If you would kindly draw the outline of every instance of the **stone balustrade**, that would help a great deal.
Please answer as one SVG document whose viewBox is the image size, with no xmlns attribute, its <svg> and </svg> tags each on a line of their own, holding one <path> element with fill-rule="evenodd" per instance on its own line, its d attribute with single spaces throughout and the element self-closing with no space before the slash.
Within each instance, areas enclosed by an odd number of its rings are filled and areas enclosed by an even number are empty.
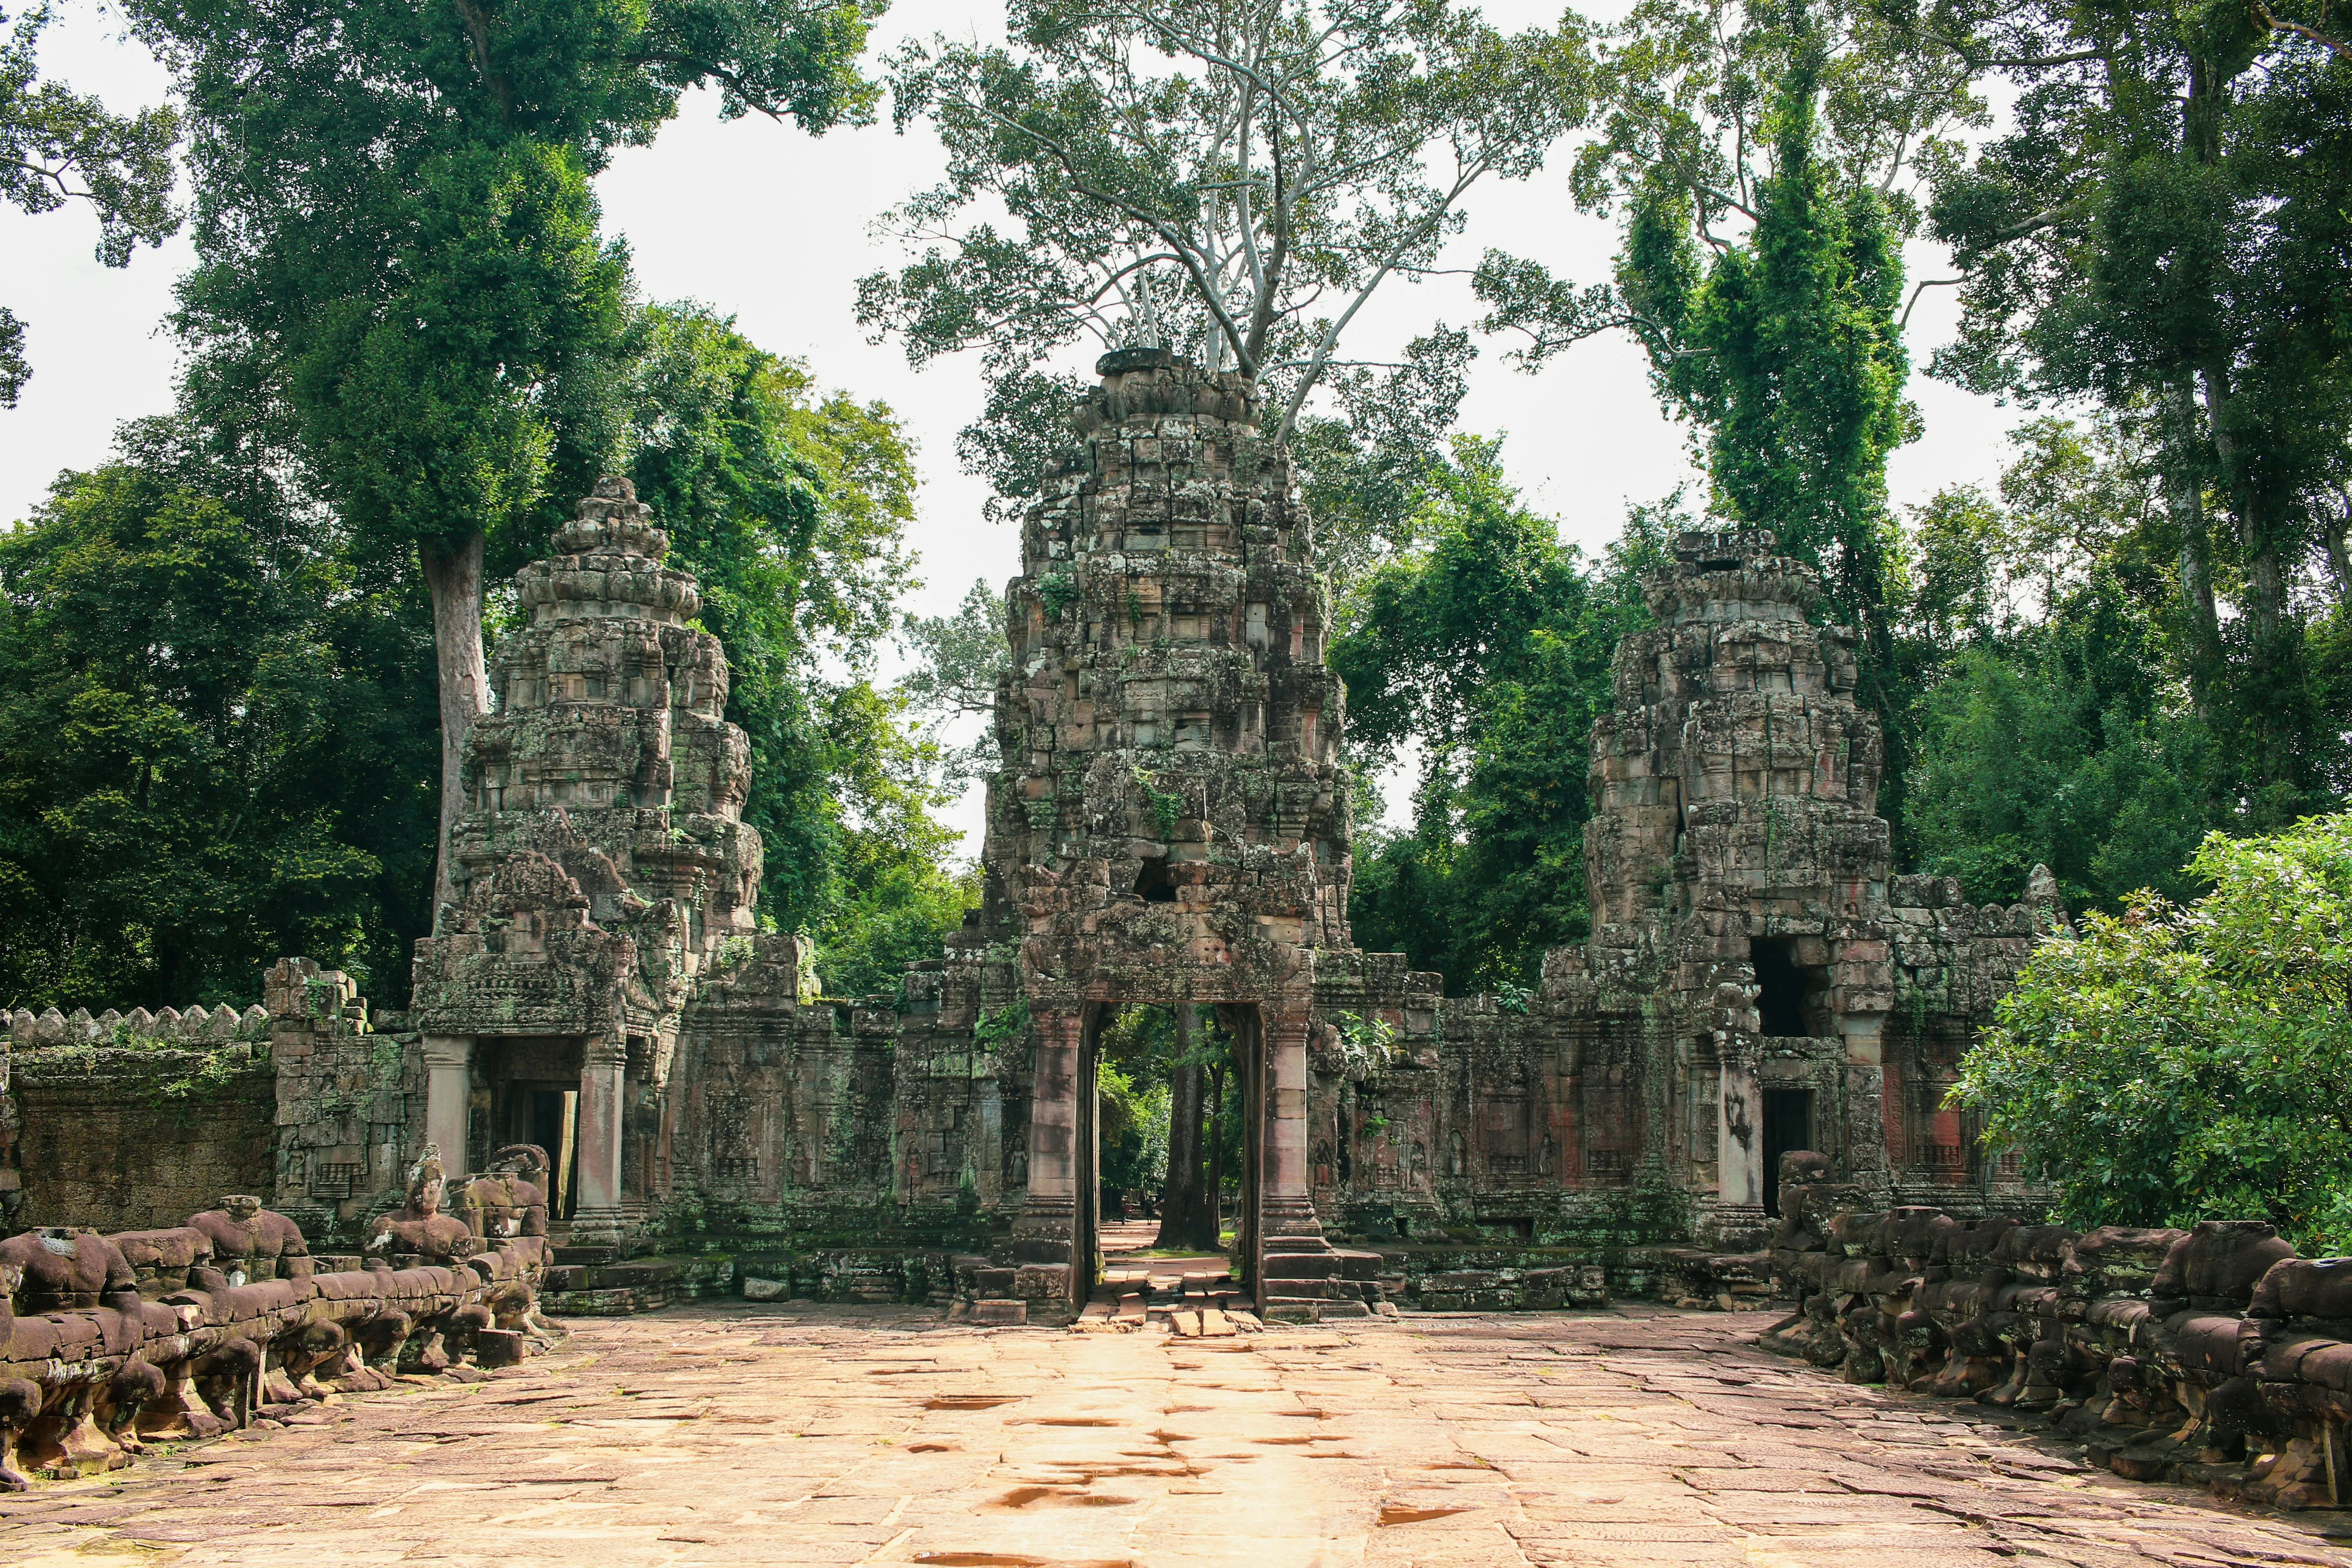
<svg viewBox="0 0 2352 1568">
<path fill-rule="evenodd" d="M 379 1219 L 370 1256 L 312 1257 L 299 1226 L 248 1196 L 232 1196 L 179 1226 L 105 1235 L 74 1226 L 34 1228 L 0 1244 L 0 1490 L 24 1489 L 29 1479 L 67 1479 L 125 1467 L 151 1440 L 203 1438 L 290 1415 L 327 1394 L 382 1390 L 402 1374 L 480 1375 L 471 1369 L 511 1364 L 554 1336 L 537 1310 L 547 1259 L 543 1200 L 524 1190 L 483 1238 L 457 1216 L 438 1214 L 437 1163 L 426 1173 L 435 1186 L 421 1208 L 414 1182 L 409 1209 Z M 478 1218 L 487 1182 L 511 1196 L 519 1184 L 506 1173 L 467 1184 L 461 1206 Z"/>
<path fill-rule="evenodd" d="M 1761 1337 L 1762 1347 L 1837 1371 L 1850 1383 L 1876 1383 L 2029 1413 L 2086 1444 L 2090 1458 L 2129 1479 L 2201 1483 L 2223 1494 L 2290 1509 L 2352 1501 L 2345 1429 L 2352 1415 L 2352 1258 L 2307 1258 L 2262 1221 L 2205 1221 L 2188 1230 L 2105 1226 L 2084 1232 L 2001 1218 L 1958 1220 L 1934 1207 L 1861 1208 L 1853 1188 L 1797 1178 L 1819 1171 L 1790 1170 L 1772 1257 L 1777 1292 L 1798 1308 Z"/>
</svg>

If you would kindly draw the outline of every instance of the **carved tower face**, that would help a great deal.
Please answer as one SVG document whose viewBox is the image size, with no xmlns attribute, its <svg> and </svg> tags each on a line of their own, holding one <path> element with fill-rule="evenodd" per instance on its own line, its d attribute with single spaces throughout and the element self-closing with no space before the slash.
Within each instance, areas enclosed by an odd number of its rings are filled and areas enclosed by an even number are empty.
<svg viewBox="0 0 2352 1568">
<path fill-rule="evenodd" d="M 1032 997 L 1064 987 L 1127 999 L 1256 999 L 1312 986 L 1311 949 L 1347 946 L 1349 822 L 1346 784 L 1338 763 L 1342 690 L 1323 663 L 1327 605 L 1288 457 L 1259 438 L 1259 394 L 1247 377 L 1203 372 L 1157 349 L 1106 355 L 1102 384 L 1074 416 L 1085 449 L 1050 476 L 1024 528 L 1024 573 L 1007 595 L 1012 669 L 999 690 L 996 721 L 1005 763 L 992 784 L 987 855 L 992 935 L 1019 939 Z"/>
<path fill-rule="evenodd" d="M 1696 922 L 1725 937 L 1724 959 L 1748 938 L 1829 937 L 1839 923 L 1883 917 L 1891 854 L 1889 827 L 1875 811 L 1884 746 L 1876 716 L 1856 706 L 1853 633 L 1806 620 L 1820 594 L 1819 577 L 1799 562 L 1775 555 L 1768 531 L 1681 533 L 1673 567 L 1644 575 L 1645 597 L 1658 625 L 1624 639 L 1613 666 L 1615 710 L 1595 722 L 1591 786 L 1597 811 L 1584 839 L 1597 946 L 1649 946 L 1657 958 Z"/>
<path fill-rule="evenodd" d="M 500 644 L 491 674 L 497 707 L 469 731 L 464 775 L 467 806 L 451 838 L 458 900 L 418 952 L 416 1012 L 425 1028 L 452 1035 L 541 1031 L 667 1040 L 689 983 L 728 935 L 750 931 L 762 862 L 760 835 L 740 820 L 749 784 L 749 742 L 724 716 L 729 668 L 717 638 L 688 623 L 700 604 L 692 574 L 662 564 L 668 541 L 623 479 L 604 478 L 554 537 L 551 554 L 517 574 L 518 600 L 531 619 Z"/>
</svg>

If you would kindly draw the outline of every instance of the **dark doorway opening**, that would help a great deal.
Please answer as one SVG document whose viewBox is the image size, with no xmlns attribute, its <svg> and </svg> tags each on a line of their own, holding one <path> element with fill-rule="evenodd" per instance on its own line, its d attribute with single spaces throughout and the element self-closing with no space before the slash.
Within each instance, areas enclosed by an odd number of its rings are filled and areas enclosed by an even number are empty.
<svg viewBox="0 0 2352 1568">
<path fill-rule="evenodd" d="M 1780 1215 L 1780 1164 L 1784 1153 L 1811 1149 L 1811 1090 L 1804 1089 L 1766 1089 L 1763 1093 L 1763 1180 L 1764 1205 L 1769 1215 Z"/>
<path fill-rule="evenodd" d="M 1231 1062 L 1223 1079 L 1233 1086 L 1225 1114 L 1239 1112 L 1241 1170 L 1237 1173 L 1213 1166 L 1219 1178 L 1238 1174 L 1238 1193 L 1223 1215 L 1235 1233 L 1229 1252 L 1240 1264 L 1243 1279 L 1255 1287 L 1259 1243 L 1260 1176 L 1266 1099 L 1262 1015 L 1255 1004 L 1220 1004 L 1215 1006 L 1216 1022 L 1231 1042 Z M 1098 1003 L 1088 1005 L 1076 1075 L 1073 1159 L 1076 1191 L 1074 1284 L 1082 1301 L 1101 1268 L 1100 1218 L 1103 1201 L 1100 1096 L 1101 1035 L 1125 1005 L 1173 1006 L 1163 1003 Z M 1223 1144 L 1222 1121 L 1215 1143 Z"/>
<path fill-rule="evenodd" d="M 1134 890 L 1148 902 L 1175 902 L 1175 889 L 1167 861 L 1162 858 L 1147 858 L 1142 861 Z"/>
<path fill-rule="evenodd" d="M 1760 992 L 1758 1002 L 1761 1034 L 1767 1037 L 1810 1037 L 1816 1032 L 1813 1026 L 1814 1002 L 1825 989 L 1826 971 L 1800 966 L 1795 960 L 1793 938 L 1757 938 L 1750 942 L 1750 960 Z"/>
<path fill-rule="evenodd" d="M 547 1178 L 551 1221 L 569 1218 L 576 1207 L 578 1108 L 583 1043 L 576 1037 L 509 1037 L 484 1041 L 478 1048 L 477 1068 L 490 1087 L 488 1114 L 472 1117 L 471 1146 L 450 1171 L 486 1171 L 500 1146 L 535 1144 L 548 1156 Z"/>
</svg>

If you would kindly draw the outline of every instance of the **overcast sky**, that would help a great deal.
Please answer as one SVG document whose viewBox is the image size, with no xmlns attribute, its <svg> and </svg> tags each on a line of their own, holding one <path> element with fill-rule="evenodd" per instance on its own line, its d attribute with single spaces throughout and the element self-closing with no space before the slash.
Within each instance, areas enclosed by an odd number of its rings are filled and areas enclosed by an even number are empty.
<svg viewBox="0 0 2352 1568">
<path fill-rule="evenodd" d="M 822 382 L 894 406 L 919 443 L 919 515 L 912 531 L 925 584 L 906 603 L 922 614 L 950 611 L 975 575 L 1001 582 L 1017 570 L 1017 536 L 983 520 L 983 486 L 957 468 L 953 438 L 981 400 L 976 369 L 967 362 L 910 371 L 896 346 L 869 344 L 852 317 L 855 279 L 898 258 L 894 244 L 870 232 L 878 211 L 937 177 L 941 160 L 935 142 L 881 124 L 814 137 L 756 117 L 721 124 L 712 98 L 698 96 L 649 148 L 623 151 L 599 183 L 607 230 L 626 237 L 646 297 L 697 300 L 730 313 L 761 346 L 805 360 Z M 0 300 L 26 321 L 34 374 L 15 411 L 0 411 L 0 521 L 22 519 L 60 468 L 103 461 L 118 421 L 170 408 L 175 352 L 159 326 L 191 254 L 183 237 L 113 270 L 94 261 L 95 222 L 76 207 L 33 217 L 0 208 Z M 1591 551 L 1615 533 L 1628 502 L 1656 500 L 1690 477 L 1684 431 L 1660 415 L 1630 341 L 1587 342 L 1532 378 L 1504 363 L 1505 341 L 1488 341 L 1473 372 L 1463 426 L 1507 436 L 1505 464 L 1535 508 L 1558 518 L 1564 536 Z M 1533 257 L 1580 282 L 1606 279 L 1615 233 L 1607 222 L 1577 215 L 1566 196 L 1566 149 L 1532 182 L 1480 186 L 1455 252 L 1465 265 L 1494 246 Z M 1925 416 L 1925 437 L 1895 455 L 1889 479 L 1897 503 L 1918 503 L 1948 483 L 1992 481 L 2016 412 L 1916 375 L 1909 390 Z M 169 84 L 157 64 L 85 0 L 68 0 L 44 40 L 42 73 L 123 110 L 160 100 Z M 1464 324 L 1478 314 L 1463 279 L 1389 284 L 1351 330 L 1358 353 L 1390 350 L 1436 321 Z M 995 23 L 944 0 L 898 0 L 874 33 L 877 54 L 904 38 Z M 1933 289 L 1923 297 L 1908 330 L 1915 365 L 1952 334 L 1953 292 Z M 1508 29 L 1556 21 L 1553 0 L 1507 0 L 1486 10 Z M 1943 257 L 1919 243 L 1908 257 L 1913 277 L 1941 275 Z"/>
</svg>

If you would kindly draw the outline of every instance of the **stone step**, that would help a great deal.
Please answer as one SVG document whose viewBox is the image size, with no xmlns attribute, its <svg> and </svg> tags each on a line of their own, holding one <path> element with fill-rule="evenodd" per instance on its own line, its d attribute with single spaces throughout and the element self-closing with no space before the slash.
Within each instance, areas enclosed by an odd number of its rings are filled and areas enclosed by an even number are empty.
<svg viewBox="0 0 2352 1568">
<path fill-rule="evenodd" d="M 1367 1282 L 1336 1279 L 1296 1278 L 1269 1276 L 1265 1285 L 1264 1294 L 1269 1297 L 1285 1297 L 1324 1300 L 1363 1301 L 1367 1290 Z"/>
</svg>

